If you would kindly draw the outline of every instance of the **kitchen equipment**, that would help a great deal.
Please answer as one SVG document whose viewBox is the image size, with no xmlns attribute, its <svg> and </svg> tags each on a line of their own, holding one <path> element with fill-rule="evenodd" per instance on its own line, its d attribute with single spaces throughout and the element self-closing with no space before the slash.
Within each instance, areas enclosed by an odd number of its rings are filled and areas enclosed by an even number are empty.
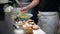
<svg viewBox="0 0 60 34">
<path fill-rule="evenodd" d="M 16 19 L 18 17 L 19 20 L 27 20 L 33 16 L 32 14 L 28 13 L 22 14 L 22 11 L 21 13 L 20 8 L 14 8 L 13 10 L 12 8 L 11 15 L 12 19 Z"/>
<path fill-rule="evenodd" d="M 17 16 L 21 19 L 20 20 L 24 21 L 25 19 L 25 21 L 32 17 L 33 15 L 29 13 L 25 13 L 27 14 L 20 14 Z"/>
<path fill-rule="evenodd" d="M 59 21 L 58 14 L 59 13 L 55 12 L 51 11 L 53 12 L 48 11 L 50 12 L 40 12 L 40 16 L 38 22 L 38 24 L 42 30 L 46 32 L 46 34 L 57 34 L 58 24 Z"/>
<path fill-rule="evenodd" d="M 18 16 L 16 15 L 20 13 L 20 8 L 13 8 L 12 10 L 7 12 L 6 10 L 5 15 L 6 22 L 7 20 L 10 28 L 13 28 L 15 29 L 11 30 L 14 31 L 15 34 L 20 34 L 20 33 L 24 34 L 25 33 L 23 29 L 19 28 L 17 25 L 16 26 L 17 22 L 15 20 L 14 22 L 13 16 Z M 33 33 L 36 34 L 37 34 L 38 31 L 40 32 L 38 34 L 43 33 L 44 34 L 46 32 L 41 32 L 42 30 L 39 31 L 39 29 L 37 32 L 37 30 L 35 31 L 34 29 Z M 14 28 L 15 27 L 18 27 L 18 28 Z M 32 14 L 31 18 L 33 16 Z M 10 32 L 10 31 L 9 30 L 9 32 Z"/>
</svg>

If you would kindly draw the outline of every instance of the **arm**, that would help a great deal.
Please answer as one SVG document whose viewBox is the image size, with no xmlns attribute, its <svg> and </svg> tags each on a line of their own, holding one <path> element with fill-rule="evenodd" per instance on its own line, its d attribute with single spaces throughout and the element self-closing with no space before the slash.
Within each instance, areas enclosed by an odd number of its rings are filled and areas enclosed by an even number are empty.
<svg viewBox="0 0 60 34">
<path fill-rule="evenodd" d="M 30 9 L 36 6 L 39 2 L 39 0 L 33 0 L 32 3 L 31 3 L 27 6 L 26 7 Z"/>
<path fill-rule="evenodd" d="M 39 2 L 39 0 L 33 0 L 30 4 L 22 8 L 21 10 L 25 10 L 26 11 L 36 6 Z"/>
<path fill-rule="evenodd" d="M 20 8 L 24 7 L 23 6 L 22 3 L 18 0 L 16 0 L 16 1 Z"/>
<path fill-rule="evenodd" d="M 17 4 L 20 5 L 22 3 L 18 0 L 16 0 Z"/>
</svg>

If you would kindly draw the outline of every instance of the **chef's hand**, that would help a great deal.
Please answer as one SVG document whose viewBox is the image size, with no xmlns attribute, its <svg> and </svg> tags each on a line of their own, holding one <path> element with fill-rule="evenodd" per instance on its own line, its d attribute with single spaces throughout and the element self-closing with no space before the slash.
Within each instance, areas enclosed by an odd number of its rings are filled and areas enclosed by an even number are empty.
<svg viewBox="0 0 60 34">
<path fill-rule="evenodd" d="M 25 13 L 30 9 L 26 7 L 22 7 L 21 10 L 24 14 Z"/>
</svg>

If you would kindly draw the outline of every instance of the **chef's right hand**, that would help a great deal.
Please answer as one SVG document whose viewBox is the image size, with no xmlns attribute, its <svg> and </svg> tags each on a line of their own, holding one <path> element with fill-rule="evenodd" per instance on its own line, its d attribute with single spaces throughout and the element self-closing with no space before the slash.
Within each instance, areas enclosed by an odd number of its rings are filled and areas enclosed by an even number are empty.
<svg viewBox="0 0 60 34">
<path fill-rule="evenodd" d="M 24 14 L 25 13 L 28 11 L 27 7 L 22 7 L 21 10 Z"/>
</svg>

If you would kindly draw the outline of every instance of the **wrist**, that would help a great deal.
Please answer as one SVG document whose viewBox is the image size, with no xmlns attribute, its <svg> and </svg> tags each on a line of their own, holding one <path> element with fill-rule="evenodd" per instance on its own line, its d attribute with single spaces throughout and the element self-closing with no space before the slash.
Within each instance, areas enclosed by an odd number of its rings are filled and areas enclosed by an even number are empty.
<svg viewBox="0 0 60 34">
<path fill-rule="evenodd" d="M 31 9 L 31 7 L 27 6 L 26 5 L 26 9 L 29 10 Z"/>
</svg>

